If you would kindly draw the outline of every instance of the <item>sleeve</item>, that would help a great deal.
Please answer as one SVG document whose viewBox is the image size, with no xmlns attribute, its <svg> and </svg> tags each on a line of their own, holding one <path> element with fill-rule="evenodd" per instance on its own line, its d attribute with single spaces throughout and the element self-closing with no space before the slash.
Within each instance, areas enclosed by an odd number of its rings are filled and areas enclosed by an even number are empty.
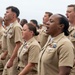
<svg viewBox="0 0 75 75">
<path fill-rule="evenodd" d="M 28 64 L 29 62 L 34 63 L 38 63 L 38 60 L 40 49 L 37 45 L 34 45 L 29 48 L 28 59 Z"/>
<path fill-rule="evenodd" d="M 18 41 L 22 42 L 22 29 L 18 26 L 16 26 L 15 29 L 15 38 L 14 42 L 18 42 Z"/>
<path fill-rule="evenodd" d="M 4 50 L 2 51 L 7 50 L 7 40 L 5 36 L 2 36 L 2 50 Z"/>
<path fill-rule="evenodd" d="M 75 42 L 75 29 L 71 32 L 70 36 L 69 36 L 71 41 L 74 42 Z"/>
<path fill-rule="evenodd" d="M 59 49 L 59 66 L 68 66 L 73 67 L 74 61 L 74 49 L 73 45 L 69 42 L 65 42 Z"/>
</svg>

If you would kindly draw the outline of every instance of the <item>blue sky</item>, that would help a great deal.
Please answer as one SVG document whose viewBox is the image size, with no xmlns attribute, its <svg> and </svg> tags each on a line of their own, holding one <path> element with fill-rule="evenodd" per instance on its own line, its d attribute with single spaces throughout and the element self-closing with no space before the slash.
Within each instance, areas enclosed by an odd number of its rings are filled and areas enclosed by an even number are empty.
<svg viewBox="0 0 75 75">
<path fill-rule="evenodd" d="M 71 4 L 75 4 L 75 0 L 0 0 L 0 16 L 3 17 L 6 10 L 6 7 L 14 5 L 12 6 L 14 6 L 18 7 L 20 11 L 20 16 L 19 17 L 20 19 L 24 18 L 28 20 L 28 21 L 32 19 L 36 19 L 39 23 L 42 23 L 42 19 L 45 11 L 49 11 L 55 13 L 53 14 L 60 13 L 64 15 L 65 15 L 66 11 L 67 5 Z"/>
</svg>

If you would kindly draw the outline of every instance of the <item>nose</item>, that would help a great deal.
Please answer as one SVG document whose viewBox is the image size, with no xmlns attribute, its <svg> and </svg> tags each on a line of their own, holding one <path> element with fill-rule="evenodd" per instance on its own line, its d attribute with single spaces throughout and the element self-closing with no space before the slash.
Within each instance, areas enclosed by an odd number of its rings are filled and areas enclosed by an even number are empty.
<svg viewBox="0 0 75 75">
<path fill-rule="evenodd" d="M 49 25 L 50 24 L 49 20 L 47 23 L 46 21 L 46 25 Z"/>
<path fill-rule="evenodd" d="M 67 11 L 65 15 L 68 16 L 68 15 Z"/>
<path fill-rule="evenodd" d="M 6 14 L 5 12 L 4 17 Z"/>
</svg>

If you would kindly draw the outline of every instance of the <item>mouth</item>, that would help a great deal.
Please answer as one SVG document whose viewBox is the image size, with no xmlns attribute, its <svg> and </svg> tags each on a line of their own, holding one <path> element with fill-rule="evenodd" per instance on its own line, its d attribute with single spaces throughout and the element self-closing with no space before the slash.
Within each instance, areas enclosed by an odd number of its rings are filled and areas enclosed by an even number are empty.
<svg viewBox="0 0 75 75">
<path fill-rule="evenodd" d="M 50 30 L 49 29 L 49 27 L 47 27 L 46 31 Z"/>
<path fill-rule="evenodd" d="M 66 17 L 69 18 L 69 16 Z"/>
</svg>

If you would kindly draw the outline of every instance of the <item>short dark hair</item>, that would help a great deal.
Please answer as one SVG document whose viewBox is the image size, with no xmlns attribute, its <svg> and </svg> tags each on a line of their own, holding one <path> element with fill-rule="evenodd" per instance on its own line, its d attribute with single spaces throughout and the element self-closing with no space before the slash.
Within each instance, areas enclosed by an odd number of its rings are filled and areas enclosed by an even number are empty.
<svg viewBox="0 0 75 75">
<path fill-rule="evenodd" d="M 60 15 L 59 20 L 60 25 L 61 24 L 65 24 L 64 25 L 63 31 L 66 36 L 70 35 L 69 34 L 68 27 L 69 29 L 69 22 L 67 18 L 63 15 L 61 14 L 57 14 Z"/>
<path fill-rule="evenodd" d="M 16 13 L 16 17 L 18 17 L 20 13 L 19 9 L 18 8 L 13 6 L 10 6 L 5 9 L 8 9 L 6 10 L 11 9 L 12 12 Z"/>
<path fill-rule="evenodd" d="M 45 12 L 46 15 L 47 13 L 49 17 L 54 14 L 51 12 Z"/>
<path fill-rule="evenodd" d="M 36 27 L 31 24 L 32 23 L 27 23 L 26 25 L 28 26 L 29 30 L 33 31 L 34 32 L 34 36 L 36 36 L 40 33 L 39 32 L 38 33 Z"/>
<path fill-rule="evenodd" d="M 20 22 L 20 18 L 17 18 L 17 21 Z"/>
<path fill-rule="evenodd" d="M 20 23 L 23 28 L 24 23 L 25 24 L 29 22 L 25 19 L 22 19 Z"/>
<path fill-rule="evenodd" d="M 69 7 L 73 7 L 75 12 L 75 4 L 71 4 L 67 6 Z"/>
<path fill-rule="evenodd" d="M 29 21 L 33 22 L 36 26 L 38 29 L 39 27 L 37 20 L 33 19 Z"/>
</svg>

